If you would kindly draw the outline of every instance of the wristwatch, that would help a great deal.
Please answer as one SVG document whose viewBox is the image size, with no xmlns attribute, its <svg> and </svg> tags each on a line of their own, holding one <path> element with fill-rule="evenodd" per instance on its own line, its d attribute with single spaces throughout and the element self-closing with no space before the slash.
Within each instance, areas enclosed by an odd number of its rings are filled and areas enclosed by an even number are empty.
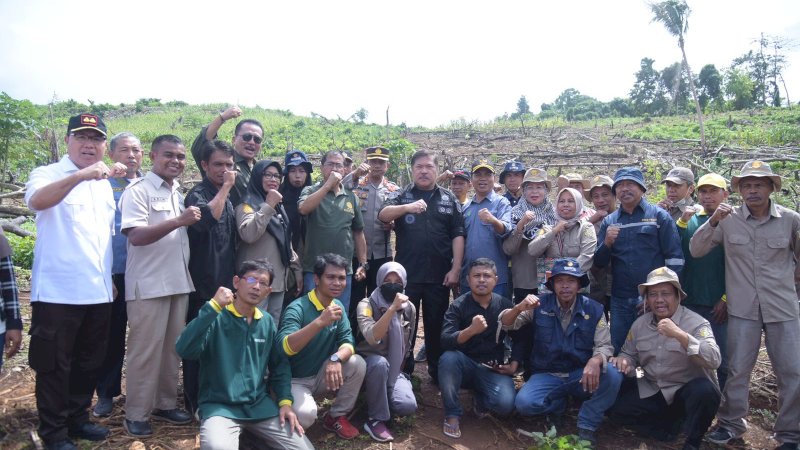
<svg viewBox="0 0 800 450">
<path fill-rule="evenodd" d="M 363 268 L 366 271 L 370 270 L 369 269 L 369 262 L 367 261 L 368 262 L 361 263 L 359 267 Z"/>
<path fill-rule="evenodd" d="M 340 363 L 341 362 L 338 353 L 335 353 L 331 355 L 329 359 L 331 362 L 338 363 L 336 362 Z"/>
</svg>

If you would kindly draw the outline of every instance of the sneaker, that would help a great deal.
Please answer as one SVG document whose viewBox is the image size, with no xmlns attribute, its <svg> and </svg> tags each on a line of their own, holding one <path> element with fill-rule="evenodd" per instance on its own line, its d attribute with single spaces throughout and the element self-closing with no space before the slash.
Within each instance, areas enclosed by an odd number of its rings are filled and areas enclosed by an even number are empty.
<svg viewBox="0 0 800 450">
<path fill-rule="evenodd" d="M 193 416 L 184 410 L 175 408 L 170 410 L 162 410 L 156 409 L 151 412 L 151 417 L 155 419 L 160 420 L 179 425 L 187 424 L 191 422 L 193 418 Z"/>
<path fill-rule="evenodd" d="M 395 440 L 392 434 L 391 434 L 383 421 L 373 420 L 368 420 L 363 427 L 366 432 L 376 441 L 381 442 L 387 442 Z"/>
<path fill-rule="evenodd" d="M 149 421 L 132 421 L 124 418 L 123 423 L 123 427 L 128 435 L 135 437 L 148 437 L 152 436 L 153 432 Z"/>
<path fill-rule="evenodd" d="M 579 428 L 578 431 L 578 436 L 580 440 L 588 441 L 593 448 L 596 444 L 596 440 L 595 433 L 589 429 Z"/>
<path fill-rule="evenodd" d="M 480 403 L 474 394 L 472 398 L 472 403 L 473 411 L 478 419 L 483 419 L 490 416 L 490 412 L 482 407 L 481 407 Z"/>
<path fill-rule="evenodd" d="M 98 417 L 109 417 L 113 409 L 113 399 L 109 398 L 99 397 L 97 402 L 93 410 L 93 416 Z"/>
<path fill-rule="evenodd" d="M 424 362 L 427 360 L 426 349 L 425 345 L 423 343 L 423 345 L 414 357 L 414 361 L 417 362 Z"/>
<path fill-rule="evenodd" d="M 736 438 L 733 432 L 723 427 L 718 427 L 716 430 L 706 435 L 705 439 L 709 442 L 719 445 L 725 445 L 731 440 Z"/>
<path fill-rule="evenodd" d="M 74 438 L 83 439 L 91 441 L 104 441 L 110 434 L 109 428 L 87 421 L 77 425 L 68 426 L 68 436 Z"/>
<path fill-rule="evenodd" d="M 352 439 L 359 435 L 358 431 L 348 420 L 344 415 L 334 418 L 329 413 L 325 415 L 323 422 L 323 428 L 329 431 L 336 433 L 341 439 L 345 439 L 347 440 Z"/>
</svg>

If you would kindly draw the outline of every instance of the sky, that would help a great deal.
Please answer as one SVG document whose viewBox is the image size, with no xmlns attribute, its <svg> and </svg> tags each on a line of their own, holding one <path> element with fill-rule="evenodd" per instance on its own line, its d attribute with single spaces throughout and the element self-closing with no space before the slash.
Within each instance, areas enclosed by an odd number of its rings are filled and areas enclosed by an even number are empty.
<svg viewBox="0 0 800 450">
<path fill-rule="evenodd" d="M 681 59 L 676 40 L 659 23 L 652 23 L 648 4 L 642 0 L 481 1 L 461 0 L 347 1 L 206 1 L 110 0 L 86 3 L 50 0 L 0 1 L 0 92 L 39 103 L 72 98 L 83 103 L 132 103 L 144 97 L 200 103 L 223 103 L 289 110 L 296 114 L 347 118 L 362 107 L 369 111 L 368 122 L 384 123 L 387 106 L 391 124 L 437 126 L 461 119 L 487 121 L 515 110 L 518 97 L 525 95 L 534 113 L 569 87 L 603 101 L 628 96 L 642 57 L 652 58 L 659 70 Z M 798 45 L 787 51 L 789 65 L 783 74 L 792 100 L 800 100 L 800 0 L 688 0 L 692 9 L 686 41 L 687 59 L 696 74 L 704 64 L 714 64 L 721 70 L 749 49 L 762 32 L 791 39 Z"/>
</svg>

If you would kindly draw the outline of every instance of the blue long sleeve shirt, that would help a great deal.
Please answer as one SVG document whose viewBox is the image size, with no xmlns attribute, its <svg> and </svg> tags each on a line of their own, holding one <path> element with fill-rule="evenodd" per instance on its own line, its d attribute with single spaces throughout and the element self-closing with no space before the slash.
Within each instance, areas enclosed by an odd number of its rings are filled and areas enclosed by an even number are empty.
<svg viewBox="0 0 800 450">
<path fill-rule="evenodd" d="M 600 269 L 611 264 L 613 278 L 612 285 L 612 297 L 634 298 L 639 296 L 638 285 L 646 281 L 647 275 L 656 268 L 667 266 L 680 275 L 684 265 L 684 257 L 681 245 L 681 240 L 675 223 L 668 212 L 642 199 L 630 214 L 619 208 L 603 220 L 598 236 L 598 247 L 594 257 L 594 265 Z M 610 225 L 617 225 L 621 228 L 619 234 L 612 247 L 605 246 L 605 238 L 607 230 Z"/>
<path fill-rule="evenodd" d="M 498 284 L 508 283 L 508 257 L 504 252 L 502 248 L 503 239 L 512 231 L 511 220 L 511 207 L 508 199 L 492 191 L 488 196 L 480 202 L 476 202 L 474 198 L 470 199 L 465 205 L 463 211 L 465 226 L 467 235 L 465 243 L 465 250 L 461 277 L 462 283 L 466 283 L 466 277 L 470 262 L 478 258 L 485 257 L 494 261 L 497 267 Z M 504 229 L 502 233 L 496 233 L 492 224 L 484 224 L 480 219 L 478 212 L 486 207 L 495 217 L 503 223 Z"/>
</svg>

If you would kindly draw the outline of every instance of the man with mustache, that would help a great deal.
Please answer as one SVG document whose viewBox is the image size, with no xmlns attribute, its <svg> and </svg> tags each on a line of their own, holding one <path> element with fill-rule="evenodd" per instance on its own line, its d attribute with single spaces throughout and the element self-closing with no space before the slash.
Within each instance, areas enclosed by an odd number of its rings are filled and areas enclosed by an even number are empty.
<svg viewBox="0 0 800 450">
<path fill-rule="evenodd" d="M 235 152 L 234 163 L 237 174 L 234 185 L 230 193 L 230 200 L 234 208 L 240 204 L 246 192 L 250 177 L 256 158 L 261 151 L 264 133 L 263 126 L 257 119 L 244 119 L 236 124 L 232 141 L 232 145 Z M 205 170 L 202 166 L 202 150 L 206 143 L 217 138 L 217 133 L 224 123 L 231 119 L 242 116 L 242 110 L 237 106 L 231 106 L 218 115 L 205 127 L 201 131 L 192 144 L 191 151 L 194 160 L 200 172 L 201 176 L 205 174 Z"/>
<path fill-rule="evenodd" d="M 800 279 L 800 214 L 776 204 L 770 194 L 780 191 L 782 180 L 766 162 L 756 160 L 745 163 L 739 175 L 731 178 L 732 189 L 740 193 L 745 205 L 734 207 L 722 202 L 708 220 L 695 233 L 690 242 L 692 257 L 702 257 L 718 245 L 724 248 L 728 322 L 728 377 L 723 392 L 722 403 L 717 414 L 718 429 L 706 436 L 707 441 L 722 445 L 743 435 L 747 428 L 744 418 L 748 413 L 749 379 L 759 353 L 763 329 L 768 355 L 777 378 L 779 411 L 774 426 L 775 438 L 782 443 L 779 449 L 797 449 L 800 441 L 800 328 L 797 287 Z"/>
<path fill-rule="evenodd" d="M 597 239 L 598 245 L 593 264 L 601 269 L 611 264 L 613 278 L 610 305 L 611 339 L 617 353 L 622 346 L 629 329 L 641 309 L 642 300 L 636 286 L 646 281 L 648 273 L 656 268 L 666 266 L 678 273 L 683 269 L 684 260 L 680 239 L 675 223 L 666 211 L 648 202 L 643 198 L 646 188 L 642 171 L 634 167 L 623 167 L 615 173 L 612 192 L 620 202 L 620 208 L 603 219 Z"/>
<path fill-rule="evenodd" d="M 565 411 L 568 397 L 572 396 L 583 401 L 578 417 L 579 438 L 595 443 L 595 433 L 602 421 L 604 412 L 613 405 L 622 382 L 622 376 L 607 360 L 613 353 L 608 325 L 603 314 L 603 306 L 578 292 L 589 283 L 588 277 L 580 268 L 578 261 L 573 258 L 563 258 L 555 261 L 547 286 L 550 291 L 539 298 L 532 294 L 513 307 L 500 313 L 500 319 L 504 330 L 517 330 L 527 324 L 533 325 L 527 336 L 519 336 L 531 349 L 519 359 L 529 358 L 533 374 L 523 386 L 515 399 L 515 407 L 519 413 L 526 416 L 546 414 L 557 424 Z M 511 362 L 515 370 L 517 362 Z"/>
</svg>

